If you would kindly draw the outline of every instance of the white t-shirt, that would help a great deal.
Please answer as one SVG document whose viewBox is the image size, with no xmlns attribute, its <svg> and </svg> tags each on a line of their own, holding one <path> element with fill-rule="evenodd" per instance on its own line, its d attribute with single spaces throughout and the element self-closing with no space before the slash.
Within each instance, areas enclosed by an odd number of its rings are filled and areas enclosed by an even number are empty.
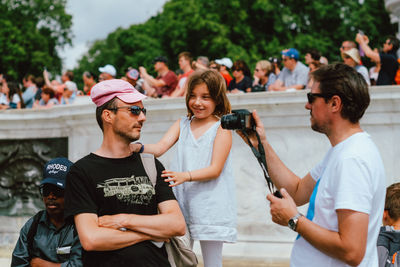
<svg viewBox="0 0 400 267">
<path fill-rule="evenodd" d="M 383 163 L 377 148 L 367 133 L 361 132 L 353 135 L 330 149 L 323 160 L 316 167 L 312 169 L 310 173 L 313 179 L 320 180 L 315 199 L 315 205 L 313 222 L 326 229 L 338 232 L 338 223 L 336 210 L 341 209 L 347 209 L 369 214 L 368 234 L 366 251 L 363 260 L 359 266 L 369 267 L 378 266 L 378 258 L 376 245 L 383 214 L 385 195 L 385 184 L 386 182 Z M 306 241 L 304 238 L 300 237 L 295 243 L 292 251 L 291 260 L 291 266 L 322 266 L 326 267 L 333 266 L 349 266 L 344 263 L 323 253 Z"/>
<path fill-rule="evenodd" d="M 9 100 L 8 102 L 6 95 L 2 93 L 0 93 L 0 104 L 4 105 L 8 105 L 9 104 Z"/>
</svg>

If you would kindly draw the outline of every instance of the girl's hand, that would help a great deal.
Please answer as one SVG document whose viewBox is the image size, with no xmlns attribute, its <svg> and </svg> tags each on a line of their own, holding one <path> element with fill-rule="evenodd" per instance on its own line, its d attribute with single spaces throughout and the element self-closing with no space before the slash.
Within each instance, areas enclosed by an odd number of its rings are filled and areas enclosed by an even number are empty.
<svg viewBox="0 0 400 267">
<path fill-rule="evenodd" d="M 166 177 L 165 182 L 174 182 L 168 186 L 172 187 L 176 186 L 185 182 L 189 181 L 190 177 L 188 172 L 175 172 L 168 170 L 164 170 L 162 173 L 161 177 Z"/>
<path fill-rule="evenodd" d="M 132 153 L 138 153 L 140 150 L 142 146 L 142 144 L 138 143 L 131 143 L 129 146 L 130 149 Z"/>
</svg>

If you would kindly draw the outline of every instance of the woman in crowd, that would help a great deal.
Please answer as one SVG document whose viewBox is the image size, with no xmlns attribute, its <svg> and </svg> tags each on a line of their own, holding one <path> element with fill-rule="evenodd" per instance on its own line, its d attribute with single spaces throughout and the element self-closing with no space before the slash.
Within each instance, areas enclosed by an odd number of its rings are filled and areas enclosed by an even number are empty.
<svg viewBox="0 0 400 267">
<path fill-rule="evenodd" d="M 269 85 L 276 81 L 276 76 L 273 72 L 272 65 L 269 61 L 265 60 L 260 60 L 262 61 L 257 62 L 254 72 L 254 78 L 253 85 L 251 89 L 251 92 L 255 92 L 268 91 L 268 89 Z"/>
<path fill-rule="evenodd" d="M 251 92 L 252 83 L 252 79 L 250 78 L 251 74 L 249 68 L 246 63 L 242 60 L 238 60 L 233 63 L 232 69 L 233 79 L 229 84 L 228 89 L 229 93 L 242 93 Z"/>
<path fill-rule="evenodd" d="M 2 96 L 3 100 L 0 100 L 0 105 L 1 105 L 0 109 L 8 109 L 6 108 L 15 109 L 20 109 L 25 107 L 24 102 L 23 104 L 22 93 L 19 84 L 15 82 L 8 82 L 8 83 L 4 80 L 3 79 L 2 90 Z"/>
</svg>

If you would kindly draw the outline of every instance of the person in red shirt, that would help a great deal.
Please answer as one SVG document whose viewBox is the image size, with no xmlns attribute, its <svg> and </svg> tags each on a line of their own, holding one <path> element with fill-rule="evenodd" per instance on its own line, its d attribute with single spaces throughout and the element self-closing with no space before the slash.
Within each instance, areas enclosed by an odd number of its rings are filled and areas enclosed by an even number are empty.
<svg viewBox="0 0 400 267">
<path fill-rule="evenodd" d="M 170 96 L 173 97 L 177 97 L 184 96 L 186 93 L 186 83 L 187 79 L 193 72 L 194 71 L 191 66 L 192 58 L 190 52 L 181 52 L 178 56 L 178 62 L 180 69 L 184 72 L 178 76 L 178 84 L 177 86 Z"/>
<path fill-rule="evenodd" d="M 144 79 L 143 88 L 148 96 L 155 97 L 155 98 L 159 97 L 168 96 L 173 92 L 177 85 L 178 81 L 177 77 L 173 71 L 169 70 L 168 65 L 168 60 L 165 56 L 160 56 L 153 59 L 154 68 L 158 75 L 156 78 L 155 78 L 148 74 L 146 69 L 143 66 L 139 67 L 140 76 Z"/>
</svg>

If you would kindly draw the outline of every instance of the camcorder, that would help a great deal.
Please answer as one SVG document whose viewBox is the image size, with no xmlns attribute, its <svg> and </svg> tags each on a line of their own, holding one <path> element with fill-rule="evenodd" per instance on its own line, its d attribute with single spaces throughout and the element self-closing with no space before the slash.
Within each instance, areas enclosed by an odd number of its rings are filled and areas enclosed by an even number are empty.
<svg viewBox="0 0 400 267">
<path fill-rule="evenodd" d="M 236 110 L 232 110 L 232 114 L 230 114 L 222 116 L 221 121 L 221 127 L 225 129 L 234 130 L 254 130 L 255 132 L 255 123 L 253 118 L 251 112 L 246 109 L 238 109 Z"/>
<path fill-rule="evenodd" d="M 239 109 L 231 111 L 233 113 L 225 115 L 221 117 L 221 127 L 225 129 L 232 130 L 240 130 L 247 139 L 247 142 L 258 161 L 262 169 L 270 191 L 275 197 L 283 198 L 279 191 L 275 191 L 273 183 L 267 172 L 267 165 L 265 155 L 265 151 L 260 139 L 259 135 L 256 131 L 256 125 L 253 117 L 251 112 L 246 109 Z M 254 147 L 250 141 L 249 137 L 249 133 L 253 133 L 251 132 L 255 133 L 258 140 L 258 150 Z"/>
</svg>

